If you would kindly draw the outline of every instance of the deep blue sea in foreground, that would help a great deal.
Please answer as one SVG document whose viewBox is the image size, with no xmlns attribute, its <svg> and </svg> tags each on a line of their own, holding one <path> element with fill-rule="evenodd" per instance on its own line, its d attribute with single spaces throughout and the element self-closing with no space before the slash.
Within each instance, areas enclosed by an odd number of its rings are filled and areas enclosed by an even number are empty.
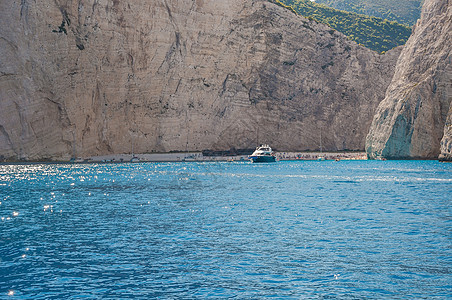
<svg viewBox="0 0 452 300">
<path fill-rule="evenodd" d="M 34 164 L 0 165 L 0 299 L 194 299 L 217 298 L 258 299 L 265 298 L 288 299 L 452 299 L 452 164 L 429 161 L 284 161 L 270 164 L 253 164 L 246 162 L 211 162 L 112 164 Z"/>
</svg>

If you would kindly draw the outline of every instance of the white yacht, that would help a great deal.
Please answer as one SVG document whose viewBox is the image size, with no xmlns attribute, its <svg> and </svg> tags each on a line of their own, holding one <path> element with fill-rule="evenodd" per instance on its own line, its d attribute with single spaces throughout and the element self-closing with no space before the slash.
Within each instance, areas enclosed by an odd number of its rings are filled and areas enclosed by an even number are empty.
<svg viewBox="0 0 452 300">
<path fill-rule="evenodd" d="M 255 151 L 253 153 L 249 158 L 250 159 L 255 163 L 264 162 L 274 162 L 276 161 L 276 157 L 271 148 L 269 145 L 262 145 L 258 147 L 257 147 Z"/>
</svg>

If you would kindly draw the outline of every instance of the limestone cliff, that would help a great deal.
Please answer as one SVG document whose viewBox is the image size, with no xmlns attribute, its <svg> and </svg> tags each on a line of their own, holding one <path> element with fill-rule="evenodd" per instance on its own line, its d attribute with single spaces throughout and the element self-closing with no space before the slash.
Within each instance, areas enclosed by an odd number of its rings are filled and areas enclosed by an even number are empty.
<svg viewBox="0 0 452 300">
<path fill-rule="evenodd" d="M 133 145 L 135 153 L 159 151 L 246 148 L 254 147 L 257 142 L 266 142 L 280 150 L 318 149 L 321 130 L 323 147 L 329 150 L 362 149 L 372 116 L 392 77 L 399 48 L 382 56 L 357 45 L 329 27 L 296 15 L 267 1 L 251 0 L 158 0 L 152 1 L 86 0 L 0 1 L 0 49 L 3 58 L 0 63 L 0 155 L 9 159 L 68 159 L 73 156 L 86 156 L 116 153 L 130 153 Z"/>
<path fill-rule="evenodd" d="M 441 153 L 439 157 L 440 162 L 441 161 L 452 161 L 452 102 L 448 113 L 448 114 L 446 122 L 444 129 L 444 134 L 441 143 Z"/>
<path fill-rule="evenodd" d="M 369 157 L 404 158 L 437 158 L 440 153 L 440 142 L 443 136 L 445 124 L 452 98 L 452 66 L 451 62 L 452 20 L 452 9 L 451 0 L 426 0 L 423 9 L 421 19 L 417 22 L 412 35 L 405 46 L 398 60 L 394 77 L 386 93 L 386 97 L 379 105 L 366 141 L 366 149 Z M 443 149 L 450 152 L 450 140 L 443 140 Z"/>
</svg>

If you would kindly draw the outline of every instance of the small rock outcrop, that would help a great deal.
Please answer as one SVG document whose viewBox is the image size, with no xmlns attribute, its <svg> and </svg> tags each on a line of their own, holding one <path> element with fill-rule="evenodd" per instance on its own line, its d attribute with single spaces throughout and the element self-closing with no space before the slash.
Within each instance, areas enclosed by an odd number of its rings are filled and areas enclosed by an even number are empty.
<svg viewBox="0 0 452 300">
<path fill-rule="evenodd" d="M 417 23 L 410 38 L 404 48 L 399 58 L 393 79 L 386 93 L 386 97 L 379 105 L 366 140 L 366 150 L 370 158 L 382 157 L 392 159 L 437 158 L 440 153 L 440 147 L 445 154 L 450 153 L 450 107 L 452 99 L 452 58 L 451 54 L 452 28 L 452 6 L 450 0 L 426 0 L 423 9 L 421 18 Z M 449 114 L 449 120 L 446 125 L 447 114 Z"/>
<path fill-rule="evenodd" d="M 202 0 L 70 1 L 51 0 L 35 1 L 0 2 L 0 50 L 3 57 L 0 63 L 0 155 L 9 160 L 66 160 L 70 158 L 130 152 L 141 153 L 211 149 L 252 148 L 258 143 L 269 143 L 278 150 L 294 151 L 319 149 L 320 133 L 325 150 L 362 150 L 372 117 L 392 77 L 400 48 L 380 55 L 350 41 L 343 35 L 322 24 L 299 16 L 286 9 L 262 0 L 233 0 L 211 1 Z"/>
</svg>

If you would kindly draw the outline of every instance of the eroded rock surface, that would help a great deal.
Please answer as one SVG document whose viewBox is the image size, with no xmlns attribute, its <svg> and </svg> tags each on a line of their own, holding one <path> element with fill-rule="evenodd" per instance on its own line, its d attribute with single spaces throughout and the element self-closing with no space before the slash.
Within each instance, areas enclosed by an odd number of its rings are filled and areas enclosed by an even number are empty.
<svg viewBox="0 0 452 300">
<path fill-rule="evenodd" d="M 448 115 L 444 129 L 444 134 L 441 143 L 441 153 L 439 157 L 440 162 L 441 161 L 452 161 L 452 102 L 449 110 Z"/>
<path fill-rule="evenodd" d="M 386 97 L 379 105 L 366 141 L 366 150 L 370 158 L 383 157 L 392 159 L 405 158 L 437 158 L 440 153 L 440 143 L 446 130 L 445 140 L 441 143 L 443 151 L 450 153 L 450 115 L 449 122 L 445 130 L 445 124 L 452 98 L 452 58 L 451 54 L 452 28 L 452 6 L 450 0 L 426 0 L 423 9 L 421 18 L 416 25 L 412 35 L 405 46 L 399 58 L 393 80 L 386 93 Z M 449 140 L 446 136 L 449 131 Z"/>
<path fill-rule="evenodd" d="M 159 151 L 243 148 L 252 148 L 258 143 L 269 143 L 278 150 L 295 151 L 319 148 L 321 133 L 323 147 L 327 150 L 363 149 L 366 135 L 376 108 L 389 84 L 400 49 L 381 55 L 357 45 L 329 27 L 298 16 L 283 8 L 266 1 L 250 0 L 157 0 L 153 1 L 59 0 L 23 1 L 1 1 L 0 6 L 0 49 L 3 58 L 0 63 L 0 155 L 9 159 L 41 160 L 48 159 L 56 160 L 116 153 L 131 153 L 132 145 L 136 154 Z"/>
</svg>

